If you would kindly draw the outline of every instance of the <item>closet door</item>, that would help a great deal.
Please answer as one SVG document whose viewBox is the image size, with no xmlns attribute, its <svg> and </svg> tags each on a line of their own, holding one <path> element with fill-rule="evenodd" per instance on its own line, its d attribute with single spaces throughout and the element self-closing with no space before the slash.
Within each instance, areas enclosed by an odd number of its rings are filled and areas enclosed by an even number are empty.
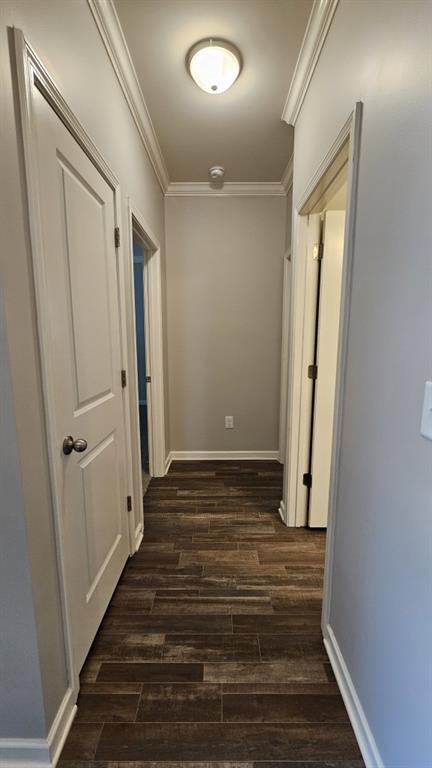
<svg viewBox="0 0 432 768">
<path fill-rule="evenodd" d="M 129 550 L 125 484 L 125 454 L 124 421 L 121 387 L 121 367 L 118 256 L 114 241 L 115 216 L 113 190 L 72 136 L 41 93 L 35 90 L 34 102 L 39 168 L 39 194 L 42 224 L 44 291 L 49 330 L 49 343 L 44 351 L 49 363 L 53 407 L 55 442 L 53 449 L 57 497 L 60 501 L 63 533 L 62 550 L 65 566 L 69 616 L 75 669 L 81 668 L 127 559 Z"/>
</svg>

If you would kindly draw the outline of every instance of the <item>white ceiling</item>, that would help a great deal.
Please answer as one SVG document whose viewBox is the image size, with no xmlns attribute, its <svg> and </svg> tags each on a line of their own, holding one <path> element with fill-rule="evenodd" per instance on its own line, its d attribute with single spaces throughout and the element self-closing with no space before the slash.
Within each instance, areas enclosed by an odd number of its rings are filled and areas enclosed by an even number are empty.
<svg viewBox="0 0 432 768">
<path fill-rule="evenodd" d="M 223 165 L 226 169 L 225 181 L 248 182 L 254 181 L 271 182 L 280 180 L 292 153 L 294 130 L 280 119 L 312 5 L 312 0 L 115 0 L 115 5 L 168 170 L 171 182 L 206 181 L 210 165 Z M 229 40 L 240 48 L 243 59 L 243 68 L 237 81 L 227 93 L 214 96 L 201 91 L 195 84 L 186 70 L 185 59 L 187 52 L 195 42 L 210 36 Z"/>
</svg>

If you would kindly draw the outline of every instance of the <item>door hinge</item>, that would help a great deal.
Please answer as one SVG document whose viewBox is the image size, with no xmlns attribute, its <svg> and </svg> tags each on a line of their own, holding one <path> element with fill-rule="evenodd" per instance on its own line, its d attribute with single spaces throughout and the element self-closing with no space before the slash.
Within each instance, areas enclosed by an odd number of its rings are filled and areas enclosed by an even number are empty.
<svg viewBox="0 0 432 768">
<path fill-rule="evenodd" d="M 133 496 L 129 495 L 127 497 L 127 511 L 132 511 L 132 497 Z"/>
<path fill-rule="evenodd" d="M 121 384 L 122 388 L 125 388 L 127 385 L 127 377 L 126 370 L 123 369 L 121 372 Z"/>
<path fill-rule="evenodd" d="M 308 366 L 308 378 L 313 380 L 317 380 L 318 366 L 314 364 L 312 364 Z"/>
<path fill-rule="evenodd" d="M 312 474 L 310 473 L 304 473 L 303 476 L 303 485 L 307 487 L 307 488 L 311 488 L 312 486 Z"/>
<path fill-rule="evenodd" d="M 151 376 L 146 376 L 146 383 L 151 383 Z"/>
<path fill-rule="evenodd" d="M 114 239 L 115 247 L 118 248 L 120 247 L 120 229 L 118 226 L 114 228 Z"/>
<path fill-rule="evenodd" d="M 313 253 L 313 259 L 319 261 L 323 259 L 324 247 L 324 243 L 322 240 L 320 243 L 314 246 Z"/>
</svg>

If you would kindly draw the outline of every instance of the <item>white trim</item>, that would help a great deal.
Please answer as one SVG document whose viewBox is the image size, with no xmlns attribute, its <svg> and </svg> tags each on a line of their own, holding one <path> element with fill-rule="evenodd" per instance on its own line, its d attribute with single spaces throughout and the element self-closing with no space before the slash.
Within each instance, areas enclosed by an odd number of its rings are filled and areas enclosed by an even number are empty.
<svg viewBox="0 0 432 768">
<path fill-rule="evenodd" d="M 294 127 L 312 77 L 338 4 L 338 0 L 314 0 L 314 2 L 299 54 L 282 115 L 282 119 Z"/>
<path fill-rule="evenodd" d="M 299 213 L 303 208 L 317 186 L 319 182 L 333 163 L 353 129 L 354 114 L 360 102 L 356 104 L 355 111 L 351 113 L 342 127 L 337 137 L 327 153 L 320 163 L 303 192 L 295 202 L 295 208 Z"/>
<path fill-rule="evenodd" d="M 125 350 L 125 358 L 123 366 L 127 373 L 127 387 L 123 389 L 123 395 L 125 407 L 128 417 L 128 457 L 130 488 L 132 499 L 132 509 L 130 513 L 130 554 L 133 555 L 137 550 L 142 539 L 143 521 L 143 498 L 138 398 L 137 368 L 133 269 L 132 214 L 128 198 L 127 215 L 127 224 L 124 251 L 123 266 L 125 285 L 124 295 L 125 299 L 125 319 L 126 327 Z"/>
<path fill-rule="evenodd" d="M 0 739 L 0 768 L 52 768 L 53 764 L 50 757 L 49 749 L 47 740 L 43 739 Z"/>
<path fill-rule="evenodd" d="M 294 155 L 292 154 L 288 162 L 281 179 L 281 183 L 287 195 L 293 185 L 293 165 Z"/>
<path fill-rule="evenodd" d="M 219 188 L 210 186 L 208 182 L 170 182 L 168 171 L 143 93 L 140 83 L 113 0 L 87 0 L 88 4 L 133 118 L 162 190 L 166 196 L 199 196 L 206 195 L 218 197 L 231 196 L 284 196 L 292 186 L 292 156 L 280 182 L 228 182 Z"/>
<path fill-rule="evenodd" d="M 47 742 L 48 740 L 49 749 L 53 766 L 56 765 L 59 759 L 65 742 L 77 712 L 77 707 L 74 700 L 74 692 L 70 687 L 66 692 L 49 732 Z"/>
<path fill-rule="evenodd" d="M 173 182 L 169 184 L 165 194 L 166 197 L 188 196 L 209 196 L 218 197 L 235 196 L 239 197 L 248 196 L 284 196 L 288 193 L 281 182 L 226 182 L 221 187 L 212 186 L 207 182 Z"/>
<path fill-rule="evenodd" d="M 68 688 L 58 710 L 46 739 L 0 739 L 0 768 L 54 768 L 59 760 L 61 752 L 73 722 L 77 709 L 74 698 L 74 692 L 72 688 Z"/>
<path fill-rule="evenodd" d="M 330 167 L 345 142 L 349 139 L 347 210 L 345 230 L 344 261 L 342 284 L 341 320 L 338 359 L 338 377 L 335 410 L 335 424 L 332 465 L 331 495 L 337 483 L 336 469 L 338 464 L 337 454 L 340 439 L 338 422 L 342 408 L 342 397 L 346 342 L 348 323 L 352 260 L 354 247 L 354 230 L 358 165 L 359 159 L 362 104 L 358 102 L 329 151 L 317 169 L 308 185 L 295 204 L 294 213 L 293 262 L 291 304 L 290 359 L 288 409 L 288 436 L 287 461 L 284 482 L 284 500 L 287 512 L 288 526 L 305 525 L 304 497 L 299 464 L 302 423 L 300 416 L 304 381 L 303 377 L 304 309 L 306 294 L 305 272 L 306 268 L 305 256 L 307 233 L 307 216 L 300 214 L 307 201 L 323 176 Z M 332 509 L 335 500 L 330 496 L 326 567 L 327 590 L 331 588 L 327 569 L 331 567 L 330 550 L 332 546 Z"/>
<path fill-rule="evenodd" d="M 137 548 L 137 541 L 138 529 L 135 524 L 135 506 L 141 504 L 141 514 L 139 518 L 139 527 L 143 527 L 142 508 L 142 487 L 141 493 L 137 493 L 134 463 L 135 456 L 132 425 L 132 415 L 130 407 L 130 386 L 121 389 L 124 416 L 125 428 L 126 474 L 127 479 L 125 493 L 132 496 L 132 511 L 128 513 L 129 549 L 129 554 L 133 555 Z M 129 266 L 129 260 L 124 256 L 127 252 L 122 236 L 122 227 L 121 229 L 120 244 L 118 264 L 121 325 L 121 368 L 126 371 L 128 384 L 130 384 L 129 352 L 131 333 L 134 333 L 134 323 L 131 332 L 128 310 L 133 288 L 130 283 Z M 116 199 L 116 219 L 119 224 L 121 220 L 121 201 Z"/>
<path fill-rule="evenodd" d="M 166 458 L 165 463 L 165 474 L 167 474 L 169 470 L 173 459 L 172 454 L 172 452 L 170 451 Z"/>
<path fill-rule="evenodd" d="M 289 344 L 289 358 L 286 436 L 287 434 L 286 459 L 284 475 L 284 499 L 286 511 L 286 525 L 291 526 L 297 526 L 297 521 L 295 511 L 297 507 L 297 481 L 299 446 L 301 396 L 302 347 L 304 334 L 304 303 L 305 299 L 304 280 L 305 265 L 298 255 L 303 256 L 307 248 L 307 230 L 301 226 L 298 215 L 294 210 L 293 217 L 293 232 L 292 236 L 293 248 L 292 258 Z M 299 291 L 301 294 L 303 303 L 302 307 L 297 307 L 296 296 Z"/>
<path fill-rule="evenodd" d="M 14 27 L 14 39 L 17 64 L 18 86 L 20 101 L 20 107 L 23 112 L 23 117 L 26 123 L 24 127 L 26 144 L 28 144 L 30 129 L 29 124 L 31 117 L 30 98 L 31 76 L 34 76 L 36 85 L 57 114 L 61 117 L 70 132 L 84 151 L 96 166 L 109 185 L 115 190 L 119 183 L 116 177 L 100 153 L 96 145 L 81 124 L 63 97 L 58 87 L 34 49 L 29 43 L 20 29 Z"/>
<path fill-rule="evenodd" d="M 273 451 L 171 451 L 170 456 L 170 461 L 183 460 L 199 461 L 212 460 L 272 460 L 279 461 L 279 450 Z"/>
<path fill-rule="evenodd" d="M 287 524 L 286 517 L 286 510 L 284 501 L 282 499 L 279 506 L 278 510 L 280 517 L 282 521 L 285 525 Z"/>
<path fill-rule="evenodd" d="M 134 539 L 134 549 L 133 554 L 138 551 L 139 548 L 143 540 L 144 535 L 143 524 L 140 522 L 136 529 Z"/>
<path fill-rule="evenodd" d="M 293 271 L 293 308 L 294 336 L 291 341 L 293 354 L 290 371 L 291 381 L 294 385 L 293 394 L 295 404 L 291 420 L 291 438 L 296 440 L 296 448 L 288 447 L 288 463 L 290 467 L 291 483 L 289 487 L 291 492 L 287 500 L 287 509 L 290 516 L 294 505 L 296 526 L 305 526 L 307 522 L 307 511 L 308 491 L 302 480 L 303 474 L 308 471 L 310 451 L 310 430 L 313 407 L 313 385 L 307 374 L 308 366 L 313 358 L 315 345 L 318 280 L 318 262 L 312 258 L 313 248 L 320 238 L 321 218 L 318 213 L 307 217 L 297 217 L 298 244 L 296 260 Z"/>
<path fill-rule="evenodd" d="M 112 0 L 87 0 L 102 39 L 136 125 L 160 185 L 164 193 L 167 188 L 169 181 L 168 173 L 163 156 L 143 94 L 139 81 L 114 4 Z"/>
<path fill-rule="evenodd" d="M 166 196 L 197 196 L 206 195 L 218 197 L 223 196 L 284 196 L 292 186 L 292 156 L 289 161 L 280 182 L 228 182 L 219 188 L 210 186 L 209 182 L 170 182 L 168 171 L 133 61 L 113 0 L 86 0 L 89 7 L 137 128 L 162 190 Z M 321 0 L 321 4 L 332 3 L 336 5 L 338 0 Z M 313 8 L 311 20 L 314 12 Z"/>
<path fill-rule="evenodd" d="M 135 496 L 140 498 L 139 503 L 142 509 L 142 482 L 140 458 L 138 394 L 138 377 L 136 351 L 134 295 L 133 290 L 133 227 L 138 229 L 148 248 L 148 256 L 145 261 L 148 322 L 146 329 L 146 357 L 148 361 L 148 373 L 151 377 L 148 420 L 149 428 L 149 443 L 150 475 L 159 477 L 164 476 L 166 455 L 165 444 L 164 381 L 162 299 L 162 271 L 160 243 L 143 215 L 134 204 L 133 200 L 128 197 L 128 223 L 129 255 L 127 273 L 128 284 L 126 293 L 128 304 L 127 309 L 131 343 L 128 344 L 128 365 L 130 385 L 128 389 L 131 418 L 135 423 L 136 435 L 132 449 L 135 481 L 134 487 Z"/>
<path fill-rule="evenodd" d="M 324 643 L 343 699 L 364 761 L 367 768 L 384 768 L 384 762 L 381 757 L 371 729 L 357 693 L 352 679 L 338 643 L 331 627 L 327 625 L 324 635 Z"/>
<path fill-rule="evenodd" d="M 287 437 L 286 431 L 287 419 L 287 389 L 289 357 L 289 305 L 290 303 L 288 293 L 287 284 L 290 277 L 291 265 L 291 246 L 285 253 L 283 259 L 283 290 L 282 313 L 281 365 L 280 378 L 280 402 L 279 425 L 279 461 L 284 464 L 286 457 Z"/>
<path fill-rule="evenodd" d="M 338 360 L 336 384 L 335 413 L 333 432 L 328 527 L 327 531 L 324 582 L 322 624 L 325 628 L 329 623 L 331 598 L 337 502 L 338 494 L 343 410 L 344 402 L 350 306 L 355 239 L 355 231 L 359 166 L 363 104 L 357 101 L 353 112 L 352 118 L 348 166 L 347 211 L 345 226 L 341 304 L 341 318 L 338 345 Z"/>
<path fill-rule="evenodd" d="M 52 764 L 49 751 L 48 741 L 45 739 L 26 739 L 0 739 L 0 768 L 52 768 Z"/>
</svg>

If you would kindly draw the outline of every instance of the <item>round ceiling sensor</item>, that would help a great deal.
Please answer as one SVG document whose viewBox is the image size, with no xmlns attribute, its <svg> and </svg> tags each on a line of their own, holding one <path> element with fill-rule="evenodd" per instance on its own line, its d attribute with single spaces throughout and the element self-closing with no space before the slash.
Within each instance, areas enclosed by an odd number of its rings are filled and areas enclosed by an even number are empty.
<svg viewBox="0 0 432 768">
<path fill-rule="evenodd" d="M 207 93 L 217 95 L 226 91 L 234 84 L 240 72 L 241 66 L 241 58 L 240 53 L 236 47 L 230 43 L 222 40 L 206 39 L 193 46 L 187 55 L 187 63 L 189 71 L 196 84 Z"/>
<path fill-rule="evenodd" d="M 225 171 L 224 167 L 220 166 L 214 166 L 210 168 L 209 169 L 209 174 L 212 181 L 220 181 L 224 178 Z"/>
</svg>

